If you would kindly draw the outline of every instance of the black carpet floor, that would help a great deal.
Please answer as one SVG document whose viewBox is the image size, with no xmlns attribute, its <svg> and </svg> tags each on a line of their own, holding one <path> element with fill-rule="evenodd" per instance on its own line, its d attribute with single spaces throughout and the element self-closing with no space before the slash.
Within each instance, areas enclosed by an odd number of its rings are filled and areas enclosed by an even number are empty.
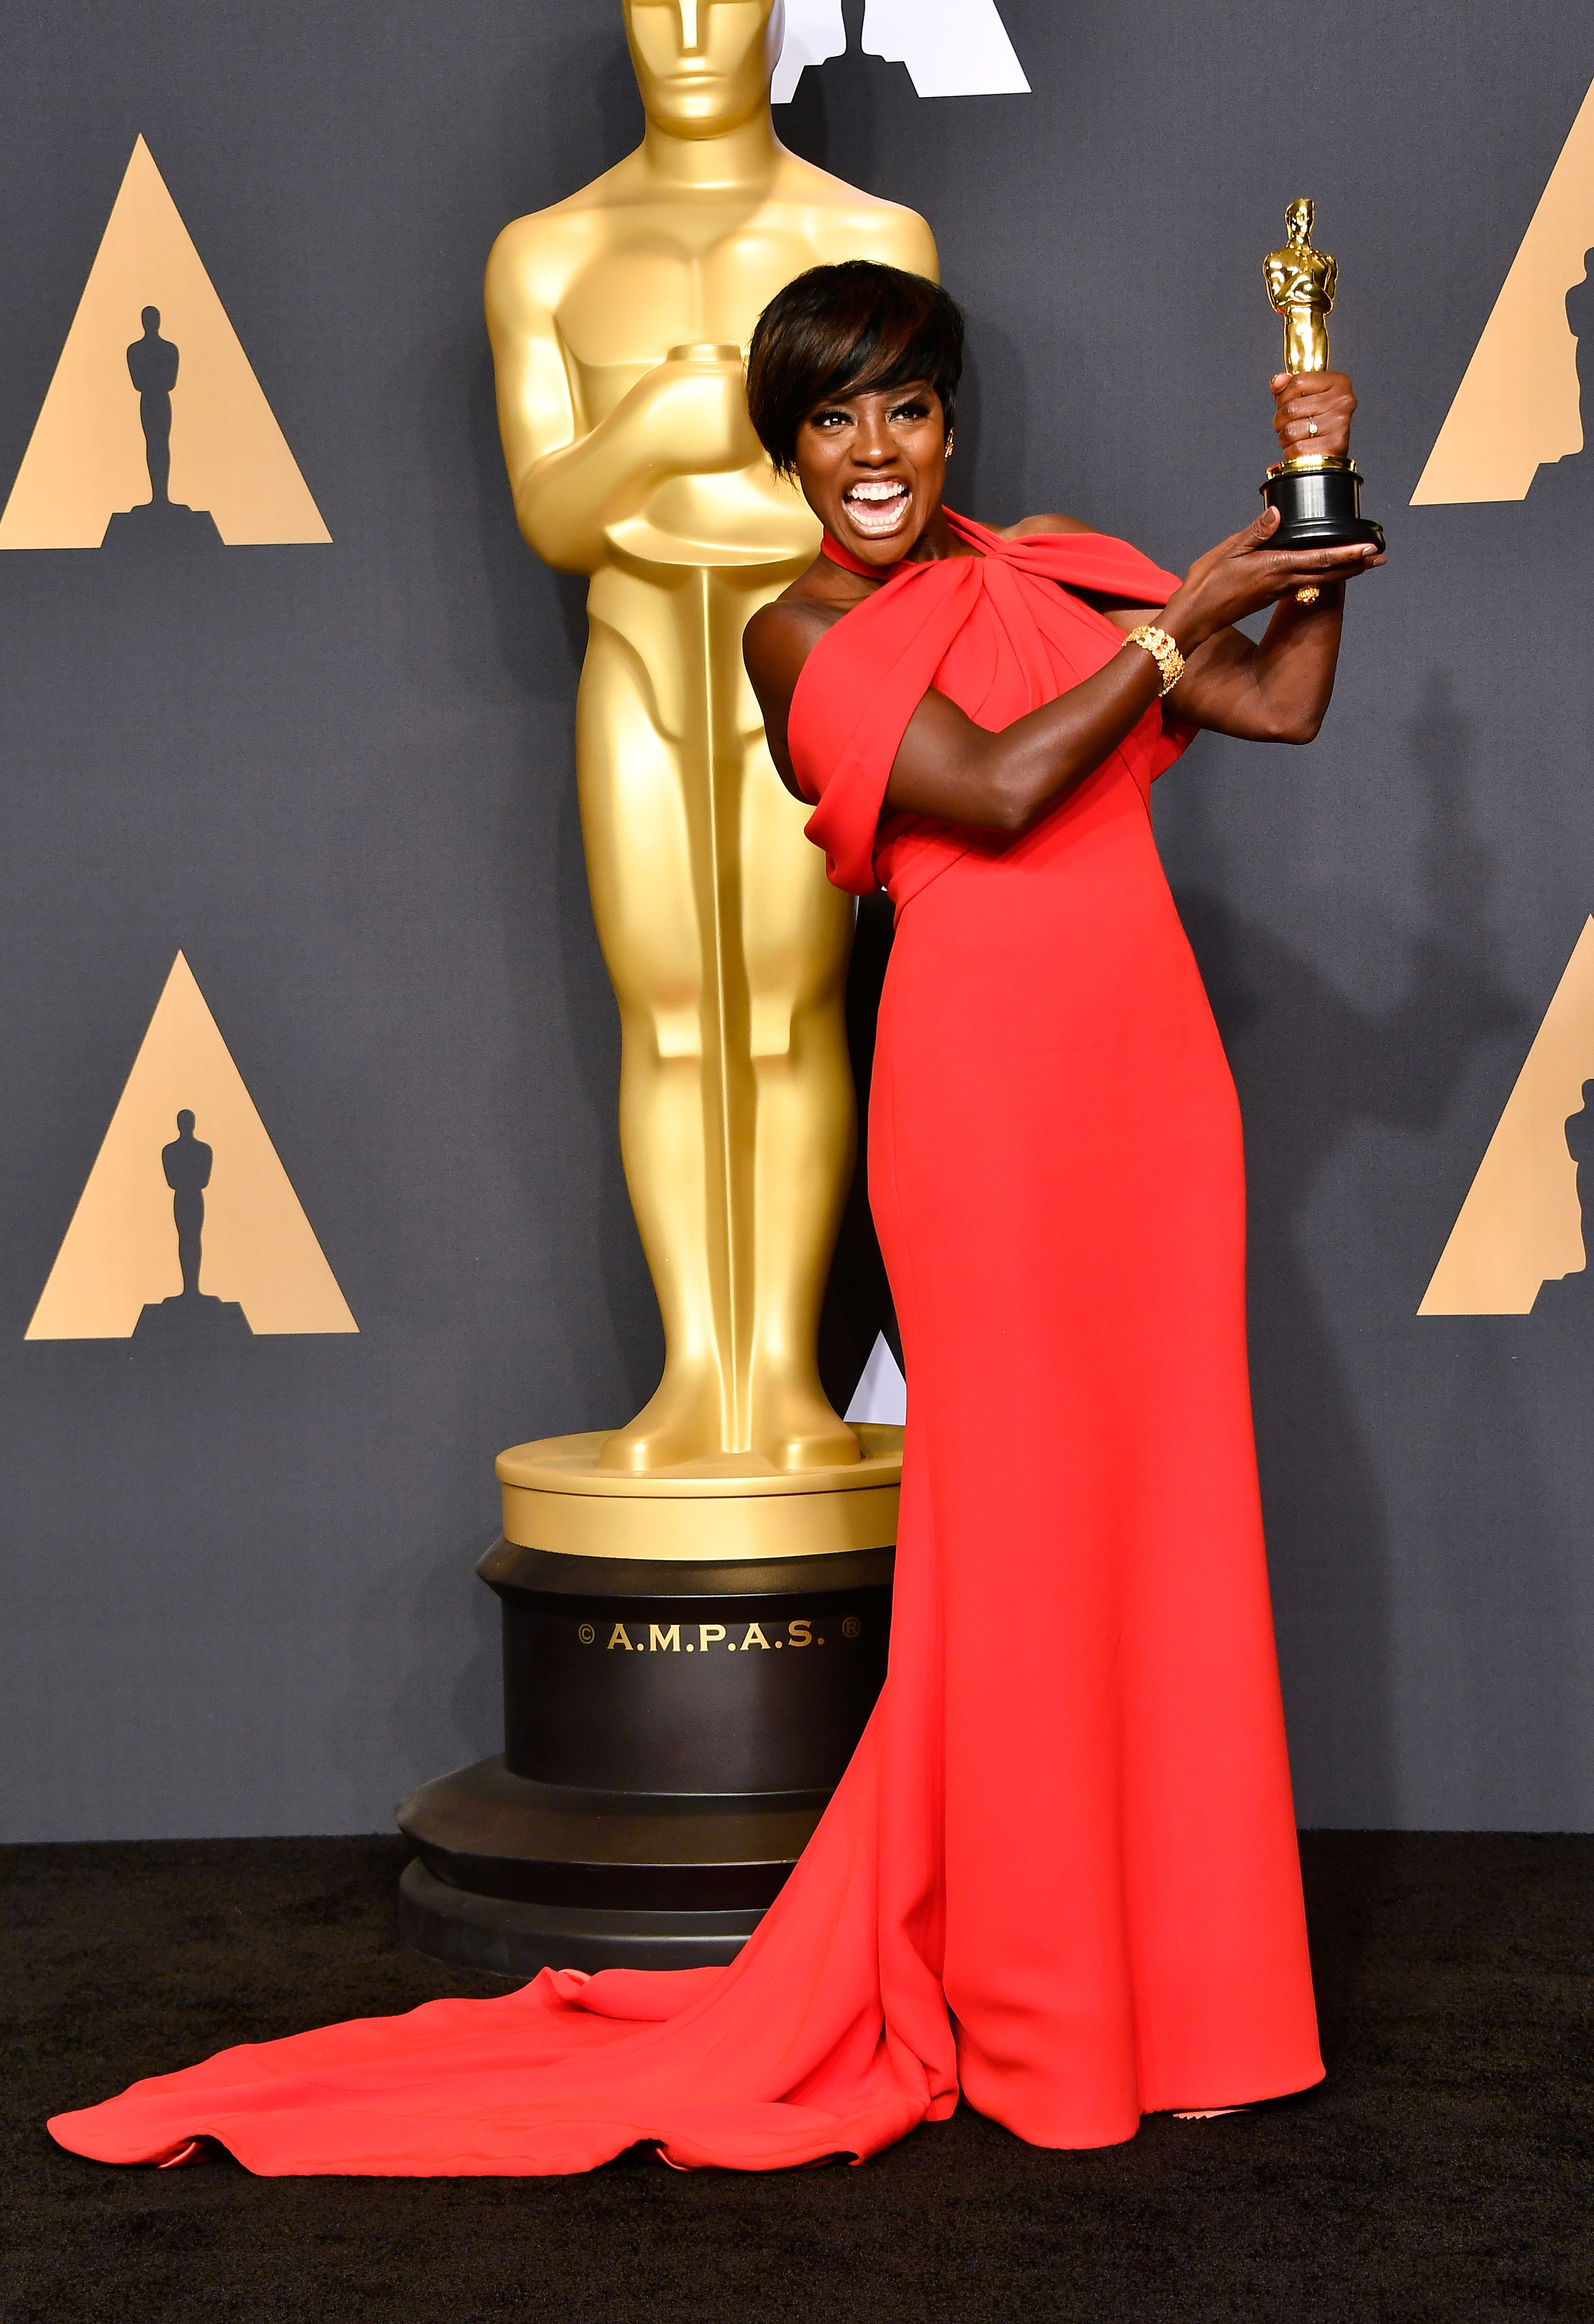
<svg viewBox="0 0 1594 2324">
<path fill-rule="evenodd" d="M 605 2324 L 931 2324 L 932 2319 L 1078 2319 L 1089 2324 L 1196 2324 L 1228 2318 L 1307 2324 L 1594 2317 L 1589 1961 L 1594 1943 L 1594 1838 L 1324 1834 L 1302 1843 L 1329 2081 L 1307 2097 L 1201 2125 L 1154 2118 L 1130 2145 L 1082 2155 L 1034 2151 L 965 2108 L 867 2164 L 785 2175 L 679 2174 L 638 2153 L 582 2179 L 417 2181 L 254 2180 L 230 2162 L 169 2173 L 94 2165 L 53 2148 L 42 2119 L 237 2041 L 496 1986 L 451 1975 L 400 1948 L 393 1922 L 401 1848 L 383 1839 L 21 1848 L 0 1851 L 5 1898 L 5 2324 L 486 2324 L 496 2319 Z"/>
</svg>

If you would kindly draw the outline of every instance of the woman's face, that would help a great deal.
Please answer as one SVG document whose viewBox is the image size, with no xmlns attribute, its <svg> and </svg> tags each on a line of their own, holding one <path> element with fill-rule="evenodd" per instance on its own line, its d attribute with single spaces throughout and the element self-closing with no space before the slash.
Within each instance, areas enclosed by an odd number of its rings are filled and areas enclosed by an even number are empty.
<svg viewBox="0 0 1594 2324">
<path fill-rule="evenodd" d="M 946 429 L 941 402 L 932 386 L 922 381 L 904 387 L 848 394 L 816 407 L 802 422 L 797 439 L 797 473 L 803 497 L 830 533 L 863 561 L 886 568 L 904 557 L 941 506 L 946 467 Z"/>
</svg>

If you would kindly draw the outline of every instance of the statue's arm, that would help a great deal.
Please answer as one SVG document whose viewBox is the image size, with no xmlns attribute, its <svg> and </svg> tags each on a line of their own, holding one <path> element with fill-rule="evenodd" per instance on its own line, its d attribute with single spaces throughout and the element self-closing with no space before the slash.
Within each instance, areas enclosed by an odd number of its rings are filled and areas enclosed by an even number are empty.
<svg viewBox="0 0 1594 2324">
<path fill-rule="evenodd" d="M 604 560 L 607 528 L 640 511 L 655 487 L 671 475 L 737 467 L 757 455 L 746 416 L 740 366 L 663 363 L 647 373 L 595 427 L 579 409 L 551 296 L 548 269 L 519 225 L 501 235 L 489 260 L 486 286 L 487 318 L 494 355 L 500 430 L 520 528 L 542 558 L 561 569 L 591 572 Z"/>
</svg>

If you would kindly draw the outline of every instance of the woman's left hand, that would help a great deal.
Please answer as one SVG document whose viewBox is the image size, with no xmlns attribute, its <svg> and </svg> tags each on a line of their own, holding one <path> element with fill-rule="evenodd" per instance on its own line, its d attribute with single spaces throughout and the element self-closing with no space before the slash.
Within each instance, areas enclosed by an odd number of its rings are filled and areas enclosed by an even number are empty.
<svg viewBox="0 0 1594 2324">
<path fill-rule="evenodd" d="M 1348 374 L 1333 371 L 1293 374 L 1284 372 L 1274 374 L 1270 383 L 1275 399 L 1274 428 L 1285 459 L 1308 454 L 1344 456 L 1348 453 L 1351 419 L 1358 404 Z"/>
</svg>

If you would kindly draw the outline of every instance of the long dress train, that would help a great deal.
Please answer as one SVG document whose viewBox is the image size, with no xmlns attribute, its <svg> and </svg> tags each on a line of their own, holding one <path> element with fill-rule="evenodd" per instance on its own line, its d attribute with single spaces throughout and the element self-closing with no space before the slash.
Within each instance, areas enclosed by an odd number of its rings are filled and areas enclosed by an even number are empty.
<svg viewBox="0 0 1594 2324">
<path fill-rule="evenodd" d="M 901 1321 L 911 1396 L 888 1678 L 867 1732 L 808 1849 L 743 1953 L 722 1970 L 544 1972 L 524 1990 L 237 2047 L 50 2125 L 63 2146 L 111 2162 L 164 2161 L 209 2135 L 256 2173 L 550 2173 L 585 2170 L 644 2140 L 675 2164 L 765 2168 L 872 2153 L 967 2098 L 1034 2144 L 1082 2148 L 1129 2138 L 1145 2111 L 1228 2106 L 1303 2089 L 1321 2076 L 1259 1512 L 1245 1355 L 1243 1157 L 1233 1083 L 1150 833 L 1149 786 L 1189 739 L 1154 709 L 1067 802 L 1017 841 L 880 812 L 887 773 L 908 717 L 932 685 L 994 730 L 1083 679 L 1122 648 L 1122 634 L 1075 591 L 1160 605 L 1175 581 L 1107 536 L 1032 536 L 1014 542 L 953 518 L 973 557 L 902 567 L 814 649 L 792 705 L 792 751 L 834 880 L 857 892 L 887 884 L 899 918 L 880 1018 L 870 1119 L 870 1191 Z"/>
</svg>

